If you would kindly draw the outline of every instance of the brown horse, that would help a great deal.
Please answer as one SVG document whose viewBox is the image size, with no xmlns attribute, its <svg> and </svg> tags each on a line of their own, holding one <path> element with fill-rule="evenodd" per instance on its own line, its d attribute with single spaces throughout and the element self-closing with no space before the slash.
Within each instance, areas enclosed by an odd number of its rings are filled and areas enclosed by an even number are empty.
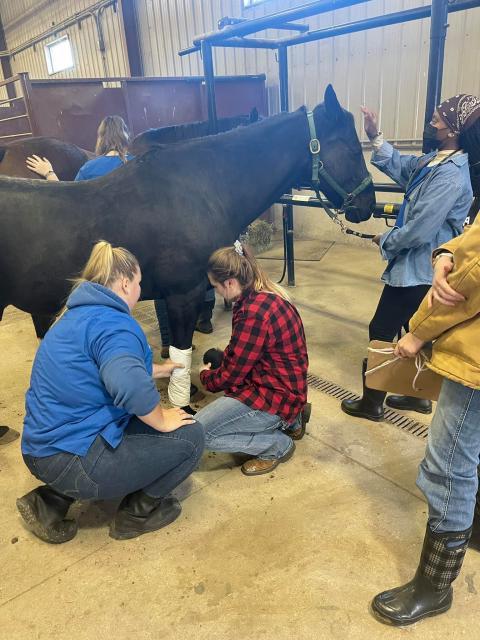
<svg viewBox="0 0 480 640">
<path fill-rule="evenodd" d="M 8 144 L 0 145 L 0 175 L 28 178 L 40 178 L 37 174 L 27 168 L 26 160 L 29 156 L 36 155 L 47 158 L 51 162 L 53 169 L 60 181 L 73 181 L 81 167 L 89 160 L 95 157 L 93 153 L 80 148 L 73 144 L 51 137 L 34 137 L 23 140 L 19 140 Z M 136 136 L 131 143 L 129 151 L 133 155 L 140 155 L 160 144 L 178 142 L 209 135 L 209 121 L 189 123 L 169 126 L 148 130 Z M 250 114 L 218 119 L 218 132 L 224 132 L 239 126 L 243 126 L 256 122 L 259 118 L 257 110 L 253 108 Z"/>
<path fill-rule="evenodd" d="M 20 140 L 0 146 L 0 175 L 28 178 L 40 178 L 37 174 L 28 169 L 26 165 L 26 159 L 30 156 L 35 155 L 48 158 L 60 181 L 69 181 L 74 180 L 80 167 L 95 156 L 90 152 L 82 149 L 73 144 L 49 137 L 33 137 L 25 140 Z"/>
</svg>

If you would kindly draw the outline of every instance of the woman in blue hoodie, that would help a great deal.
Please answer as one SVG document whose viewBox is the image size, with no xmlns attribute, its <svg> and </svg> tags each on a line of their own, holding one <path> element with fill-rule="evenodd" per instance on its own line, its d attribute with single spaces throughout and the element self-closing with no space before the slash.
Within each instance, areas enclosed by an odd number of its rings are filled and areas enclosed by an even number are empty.
<svg viewBox="0 0 480 640">
<path fill-rule="evenodd" d="M 26 412 L 22 442 L 23 458 L 31 473 L 45 484 L 17 500 L 17 508 L 34 534 L 48 543 L 61 543 L 72 539 L 77 533 L 77 524 L 65 517 L 73 500 L 123 498 L 110 529 L 110 536 L 117 539 L 132 538 L 167 525 L 179 516 L 181 509 L 179 500 L 168 494 L 193 472 L 202 454 L 204 443 L 203 428 L 179 408 L 163 409 L 153 378 L 168 377 L 179 365 L 170 362 L 158 365 L 152 363 L 152 353 L 142 330 L 130 313 L 140 296 L 141 273 L 137 259 L 127 250 L 102 241 L 96 244 L 80 278 L 75 284 L 62 315 L 47 333 L 39 348 L 33 365 L 30 387 L 26 396 Z"/>
</svg>

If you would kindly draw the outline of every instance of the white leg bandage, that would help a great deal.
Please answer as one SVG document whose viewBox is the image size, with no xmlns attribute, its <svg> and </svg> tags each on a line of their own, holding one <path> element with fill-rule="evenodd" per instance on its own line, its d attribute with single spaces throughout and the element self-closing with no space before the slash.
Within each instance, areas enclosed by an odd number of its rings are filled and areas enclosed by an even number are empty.
<svg viewBox="0 0 480 640">
<path fill-rule="evenodd" d="M 169 399 L 172 405 L 179 407 L 189 405 L 190 399 L 191 368 L 192 352 L 192 348 L 181 350 L 171 346 L 169 348 L 170 361 L 185 365 L 183 369 L 178 368 L 173 371 L 171 375 L 168 390 Z"/>
</svg>

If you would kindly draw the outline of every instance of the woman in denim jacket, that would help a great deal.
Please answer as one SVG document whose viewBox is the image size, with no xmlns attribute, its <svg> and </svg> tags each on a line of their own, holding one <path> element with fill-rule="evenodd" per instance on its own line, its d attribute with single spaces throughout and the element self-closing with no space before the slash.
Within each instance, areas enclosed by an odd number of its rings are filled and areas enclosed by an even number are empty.
<svg viewBox="0 0 480 640">
<path fill-rule="evenodd" d="M 405 189 L 405 197 L 394 227 L 373 240 L 379 247 L 381 255 L 388 263 L 381 279 L 385 284 L 377 309 L 369 326 L 369 339 L 391 342 L 408 322 L 428 291 L 432 281 L 431 253 L 434 249 L 460 234 L 472 201 L 472 190 L 470 182 L 468 154 L 461 149 L 460 136 L 475 120 L 480 111 L 480 103 L 476 97 L 461 94 L 444 101 L 438 106 L 424 132 L 424 146 L 433 150 L 423 156 L 402 155 L 387 142 L 377 127 L 376 115 L 366 108 L 362 109 L 365 119 L 365 130 L 374 147 L 372 163 Z M 365 387 L 366 359 L 363 364 L 363 397 L 359 400 L 344 400 L 341 406 L 345 413 L 375 421 L 383 420 L 383 404 L 386 393 Z M 386 404 L 392 407 L 431 413 L 431 401 L 399 396 L 389 396 Z"/>
</svg>

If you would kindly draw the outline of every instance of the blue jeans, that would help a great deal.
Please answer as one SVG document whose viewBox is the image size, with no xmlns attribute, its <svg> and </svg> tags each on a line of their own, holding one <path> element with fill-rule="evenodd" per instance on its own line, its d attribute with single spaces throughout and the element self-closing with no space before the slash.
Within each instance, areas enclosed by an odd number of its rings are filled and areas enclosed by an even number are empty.
<svg viewBox="0 0 480 640">
<path fill-rule="evenodd" d="M 445 378 L 443 383 L 436 411 L 431 423 L 425 456 L 419 468 L 417 485 L 426 497 L 429 507 L 429 524 L 432 531 L 441 533 L 465 531 L 471 527 L 473 520 L 478 484 L 477 468 L 480 454 L 480 391 L 469 388 Z"/>
<path fill-rule="evenodd" d="M 127 426 L 123 439 L 117 448 L 113 448 L 98 435 L 85 456 L 80 456 L 62 452 L 48 457 L 40 457 L 24 456 L 25 463 L 34 476 L 60 493 L 76 499 L 110 499 L 123 497 L 140 489 L 152 497 L 164 497 L 190 475 L 196 467 L 202 454 L 204 446 L 204 436 L 202 427 L 198 424 L 187 425 L 169 433 L 161 433 L 148 426 L 135 416 Z"/>
<path fill-rule="evenodd" d="M 227 397 L 221 397 L 199 411 L 195 417 L 203 425 L 205 432 L 205 447 L 210 450 L 236 453 L 240 452 L 264 459 L 278 459 L 287 453 L 293 445 L 292 440 L 283 432 L 290 426 L 278 416 L 254 409 L 233 398 Z"/>
</svg>

